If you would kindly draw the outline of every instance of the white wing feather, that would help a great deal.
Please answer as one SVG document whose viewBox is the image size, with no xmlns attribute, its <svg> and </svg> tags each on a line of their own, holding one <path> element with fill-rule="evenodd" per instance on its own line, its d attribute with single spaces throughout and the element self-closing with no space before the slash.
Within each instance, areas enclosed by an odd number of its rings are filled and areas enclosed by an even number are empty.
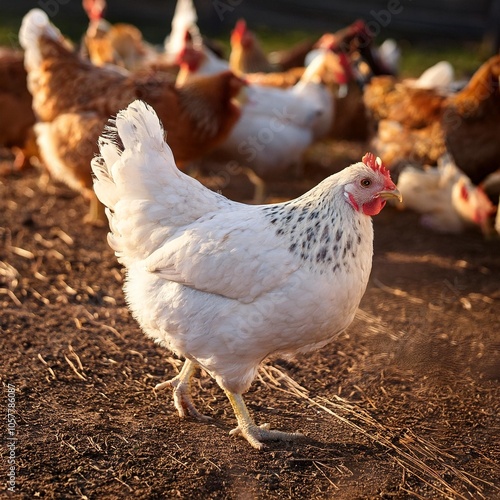
<svg viewBox="0 0 500 500">
<path fill-rule="evenodd" d="M 279 288 L 298 267 L 298 262 L 275 235 L 273 230 L 261 231 L 267 223 L 260 212 L 252 207 L 231 212 L 224 211 L 204 217 L 180 231 L 145 260 L 146 269 L 150 272 L 156 273 L 166 279 L 188 286 L 197 290 L 220 295 L 246 303 L 252 302 L 261 295 L 273 289 Z"/>
<path fill-rule="evenodd" d="M 165 142 L 160 122 L 152 109 L 143 102 L 136 101 L 117 115 L 116 127 L 110 127 L 107 135 L 99 141 L 101 156 L 93 160 L 92 167 L 96 178 L 94 186 L 97 196 L 108 208 L 111 232 L 107 239 L 125 266 L 142 260 L 147 271 L 197 290 L 216 294 L 248 303 L 264 293 L 278 287 L 296 270 L 298 265 L 273 231 L 262 231 L 262 227 L 268 224 L 261 210 L 233 202 L 209 190 L 177 169 L 171 151 Z M 125 150 L 118 144 L 117 132 Z"/>
<path fill-rule="evenodd" d="M 184 44 L 184 38 L 187 30 L 188 31 L 201 42 L 201 35 L 197 23 L 198 17 L 192 0 L 177 0 L 176 6 L 171 25 L 171 32 L 165 43 L 165 52 L 171 56 L 175 56 L 179 54 Z"/>
<path fill-rule="evenodd" d="M 99 140 L 100 156 L 92 160 L 92 168 L 95 176 L 94 189 L 98 197 L 107 207 L 112 231 L 109 236 L 109 243 L 125 265 L 145 258 L 182 227 L 186 226 L 208 213 L 233 203 L 222 196 L 207 189 L 194 179 L 184 174 L 177 168 L 171 151 L 164 139 L 164 131 L 154 110 L 141 101 L 135 101 L 126 109 L 117 114 L 116 125 L 109 127 L 106 135 Z M 123 152 L 120 143 L 126 148 Z"/>
</svg>

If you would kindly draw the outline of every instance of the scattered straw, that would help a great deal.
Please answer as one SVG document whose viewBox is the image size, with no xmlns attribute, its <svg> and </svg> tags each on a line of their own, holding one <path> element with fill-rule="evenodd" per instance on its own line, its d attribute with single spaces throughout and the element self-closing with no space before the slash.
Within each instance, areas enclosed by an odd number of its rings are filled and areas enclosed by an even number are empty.
<svg viewBox="0 0 500 500">
<path fill-rule="evenodd" d="M 21 257 L 28 259 L 34 259 L 35 255 L 30 251 L 19 247 L 11 246 L 10 249 L 12 252 Z"/>
<path fill-rule="evenodd" d="M 441 449 L 429 441 L 418 436 L 410 430 L 386 426 L 373 418 L 368 411 L 338 396 L 329 399 L 324 397 L 310 398 L 308 390 L 296 382 L 278 368 L 268 364 L 261 367 L 259 374 L 259 379 L 272 388 L 297 397 L 320 409 L 391 452 L 389 456 L 402 467 L 404 472 L 412 474 L 426 484 L 436 492 L 447 498 L 457 498 L 465 500 L 467 498 L 448 483 L 441 475 L 445 474 L 450 475 L 462 483 L 466 489 L 473 488 L 476 498 L 486 498 L 483 492 L 486 485 L 495 489 L 500 492 L 499 488 L 492 483 L 473 476 L 450 465 L 448 461 L 457 459 L 453 455 Z"/>
<path fill-rule="evenodd" d="M 64 356 L 64 357 L 66 361 L 69 365 L 70 367 L 78 377 L 79 378 L 84 381 L 86 381 L 86 379 L 85 375 L 81 374 L 77 369 L 73 362 L 65 355 Z"/>
<path fill-rule="evenodd" d="M 4 294 L 8 296 L 14 303 L 16 306 L 21 307 L 22 305 L 21 301 L 19 300 L 12 290 L 5 288 L 0 288 L 0 294 Z"/>
<path fill-rule="evenodd" d="M 54 370 L 50 367 L 46 361 L 39 352 L 37 358 L 47 367 L 47 368 L 50 374 L 55 381 L 56 377 Z"/>
<path fill-rule="evenodd" d="M 395 296 L 404 298 L 410 302 L 417 304 L 425 304 L 426 302 L 422 299 L 418 297 L 415 297 L 403 290 L 395 288 L 392 288 L 384 284 L 375 278 L 374 281 L 375 285 L 382 290 Z"/>
</svg>

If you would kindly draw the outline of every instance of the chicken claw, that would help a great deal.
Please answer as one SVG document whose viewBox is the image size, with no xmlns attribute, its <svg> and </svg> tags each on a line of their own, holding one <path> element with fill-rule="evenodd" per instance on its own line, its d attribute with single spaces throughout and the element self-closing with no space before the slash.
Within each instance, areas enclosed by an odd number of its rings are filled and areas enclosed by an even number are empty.
<svg viewBox="0 0 500 500">
<path fill-rule="evenodd" d="M 259 426 L 253 424 L 246 428 L 239 425 L 235 429 L 231 430 L 229 434 L 233 436 L 240 436 L 246 439 L 250 444 L 253 447 L 260 450 L 265 446 L 261 441 L 270 440 L 294 441 L 305 436 L 300 433 L 285 432 L 277 430 L 270 430 L 270 424 L 263 424 Z"/>
<path fill-rule="evenodd" d="M 253 448 L 260 450 L 265 446 L 261 441 L 270 440 L 293 441 L 305 437 L 300 433 L 292 433 L 275 430 L 270 430 L 270 424 L 265 424 L 258 426 L 255 424 L 248 411 L 241 395 L 225 391 L 232 405 L 238 421 L 238 426 L 234 429 L 230 431 L 230 435 L 241 436 L 247 440 Z"/>
<path fill-rule="evenodd" d="M 178 411 L 180 417 L 185 419 L 188 415 L 200 421 L 206 421 L 211 420 L 211 417 L 205 416 L 196 409 L 191 397 L 191 380 L 195 370 L 196 364 L 190 360 L 186 360 L 179 374 L 170 380 L 157 384 L 154 389 L 157 390 L 161 390 L 169 386 L 173 388 L 173 393 L 174 405 Z"/>
</svg>

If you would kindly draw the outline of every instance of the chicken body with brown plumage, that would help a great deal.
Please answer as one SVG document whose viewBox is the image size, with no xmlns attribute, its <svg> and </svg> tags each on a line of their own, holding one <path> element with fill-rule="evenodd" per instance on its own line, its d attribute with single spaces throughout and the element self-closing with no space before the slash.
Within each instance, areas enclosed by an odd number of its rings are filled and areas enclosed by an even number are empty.
<svg viewBox="0 0 500 500">
<path fill-rule="evenodd" d="M 111 25 L 104 18 L 104 12 L 107 6 L 105 0 L 83 0 L 83 7 L 89 18 L 89 26 L 83 38 L 83 45 L 92 63 L 97 66 L 103 66 L 107 64 L 111 64 L 123 67 L 129 70 L 136 70 L 159 59 L 159 55 L 152 46 L 144 41 L 140 30 L 132 24 L 119 23 Z"/>
<path fill-rule="evenodd" d="M 0 48 L 0 145 L 11 149 L 15 155 L 14 166 L 19 169 L 28 162 L 30 156 L 38 154 L 34 137 L 33 127 L 35 120 L 32 108 L 32 98 L 28 90 L 26 82 L 26 72 L 23 62 L 23 56 L 21 52 L 5 48 Z"/>
<path fill-rule="evenodd" d="M 294 440 L 297 435 L 257 426 L 249 415 L 242 396 L 252 383 L 261 362 L 270 355 L 291 355 L 321 348 L 346 329 L 352 321 L 367 284 L 372 264 L 373 232 L 371 217 L 382 211 L 386 198 L 399 197 L 399 193 L 380 160 L 369 153 L 359 162 L 328 178 L 302 196 L 285 203 L 253 206 L 237 203 L 209 190 L 177 169 L 157 116 L 150 107 L 137 100 L 118 115 L 116 122 L 100 140 L 100 156 L 92 161 L 97 196 L 106 205 L 111 230 L 108 241 L 128 271 L 125 293 L 133 314 L 147 335 L 187 359 L 181 372 L 171 380 L 156 387 L 173 386 L 175 405 L 181 416 L 203 417 L 196 409 L 189 393 L 190 381 L 197 366 L 203 367 L 226 393 L 236 414 L 238 425 L 232 434 L 241 435 L 259 450 L 264 440 Z"/>
<path fill-rule="evenodd" d="M 391 77 L 374 78 L 365 89 L 364 98 L 367 108 L 378 125 L 378 133 L 375 138 L 374 145 L 390 167 L 402 160 L 410 160 L 435 165 L 440 157 L 447 151 L 451 154 L 457 166 L 477 185 L 498 168 L 498 160 L 500 153 L 500 54 L 492 57 L 479 68 L 465 87 L 455 94 L 445 93 L 438 89 L 420 88 L 399 83 Z"/>
<path fill-rule="evenodd" d="M 266 53 L 263 50 L 256 36 L 251 31 L 247 29 L 246 22 L 240 18 L 232 32 L 230 40 L 231 44 L 231 51 L 229 59 L 230 68 L 237 74 L 242 74 L 260 72 L 270 72 L 276 69 L 268 60 Z"/>
<path fill-rule="evenodd" d="M 179 162 L 184 163 L 200 157 L 213 148 L 226 137 L 240 116 L 239 107 L 232 101 L 243 85 L 241 80 L 228 72 L 198 80 L 178 89 L 166 75 L 158 73 L 147 73 L 140 76 L 106 68 L 99 68 L 82 59 L 66 45 L 59 32 L 50 22 L 43 11 L 34 9 L 25 16 L 20 33 L 20 40 L 25 50 L 25 64 L 28 71 L 28 85 L 33 97 L 33 107 L 40 122 L 36 127 L 38 143 L 46 166 L 55 177 L 81 192 L 95 202 L 92 187 L 90 162 L 97 150 L 97 140 L 108 118 L 139 97 L 153 106 L 164 121 L 171 145 Z M 88 218 L 92 222 L 99 218 L 98 205 L 94 203 Z"/>
</svg>

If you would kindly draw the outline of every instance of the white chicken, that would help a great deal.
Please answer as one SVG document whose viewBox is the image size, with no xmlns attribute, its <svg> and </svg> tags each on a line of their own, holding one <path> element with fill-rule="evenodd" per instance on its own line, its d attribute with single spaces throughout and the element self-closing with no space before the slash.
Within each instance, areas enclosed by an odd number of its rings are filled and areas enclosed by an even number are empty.
<svg viewBox="0 0 500 500">
<path fill-rule="evenodd" d="M 117 115 L 116 121 L 100 139 L 100 156 L 92 160 L 96 194 L 106 206 L 111 230 L 107 240 L 127 269 L 125 293 L 133 314 L 147 335 L 187 360 L 178 376 L 156 387 L 173 386 L 175 404 L 180 416 L 204 417 L 195 409 L 189 389 L 194 370 L 199 365 L 209 373 L 226 393 L 234 409 L 239 426 L 230 434 L 244 436 L 254 448 L 261 449 L 263 440 L 295 440 L 300 434 L 274 431 L 254 423 L 241 396 L 251 385 L 261 361 L 273 354 L 289 355 L 321 348 L 350 325 L 366 287 L 372 265 L 373 235 L 371 216 L 380 213 L 387 199 L 400 196 L 381 160 L 368 153 L 360 162 L 328 178 L 299 198 L 280 204 L 254 206 L 237 203 L 209 190 L 177 169 L 170 149 L 164 141 L 164 132 L 154 110 L 140 101 L 135 101 Z"/>
<path fill-rule="evenodd" d="M 196 10 L 192 0 L 177 0 L 176 6 L 171 25 L 171 30 L 170 34 L 166 39 L 164 43 L 166 55 L 170 59 L 175 59 L 184 47 L 186 34 L 189 34 L 191 38 L 195 38 L 198 42 L 202 42 L 201 34 L 197 24 L 198 18 Z"/>
<path fill-rule="evenodd" d="M 302 157 L 306 149 L 317 139 L 325 137 L 331 128 L 334 115 L 333 95 L 322 82 L 323 76 L 333 67 L 338 67 L 337 56 L 331 52 L 321 54 L 310 64 L 298 82 L 292 87 L 284 89 L 249 83 L 245 89 L 245 98 L 242 104 L 242 114 L 229 136 L 214 152 L 210 159 L 235 162 L 246 169 L 250 179 L 256 186 L 254 202 L 261 203 L 265 200 L 265 181 L 282 175 L 295 166 L 300 166 Z M 208 51 L 203 52 L 193 51 L 193 60 L 189 59 L 181 61 L 180 82 L 183 84 L 201 74 L 218 72 L 220 62 L 212 55 L 208 57 Z M 204 63 L 197 65 L 200 61 L 198 55 Z"/>
<path fill-rule="evenodd" d="M 441 158 L 437 167 L 426 166 L 423 170 L 412 166 L 407 166 L 402 170 L 398 180 L 398 187 L 404 199 L 404 203 L 399 208 L 407 208 L 422 214 L 420 222 L 423 226 L 440 233 L 460 233 L 468 227 L 478 226 L 486 233 L 489 218 L 495 209 L 481 188 L 473 185 L 471 181 L 452 161 L 447 154 Z"/>
</svg>

